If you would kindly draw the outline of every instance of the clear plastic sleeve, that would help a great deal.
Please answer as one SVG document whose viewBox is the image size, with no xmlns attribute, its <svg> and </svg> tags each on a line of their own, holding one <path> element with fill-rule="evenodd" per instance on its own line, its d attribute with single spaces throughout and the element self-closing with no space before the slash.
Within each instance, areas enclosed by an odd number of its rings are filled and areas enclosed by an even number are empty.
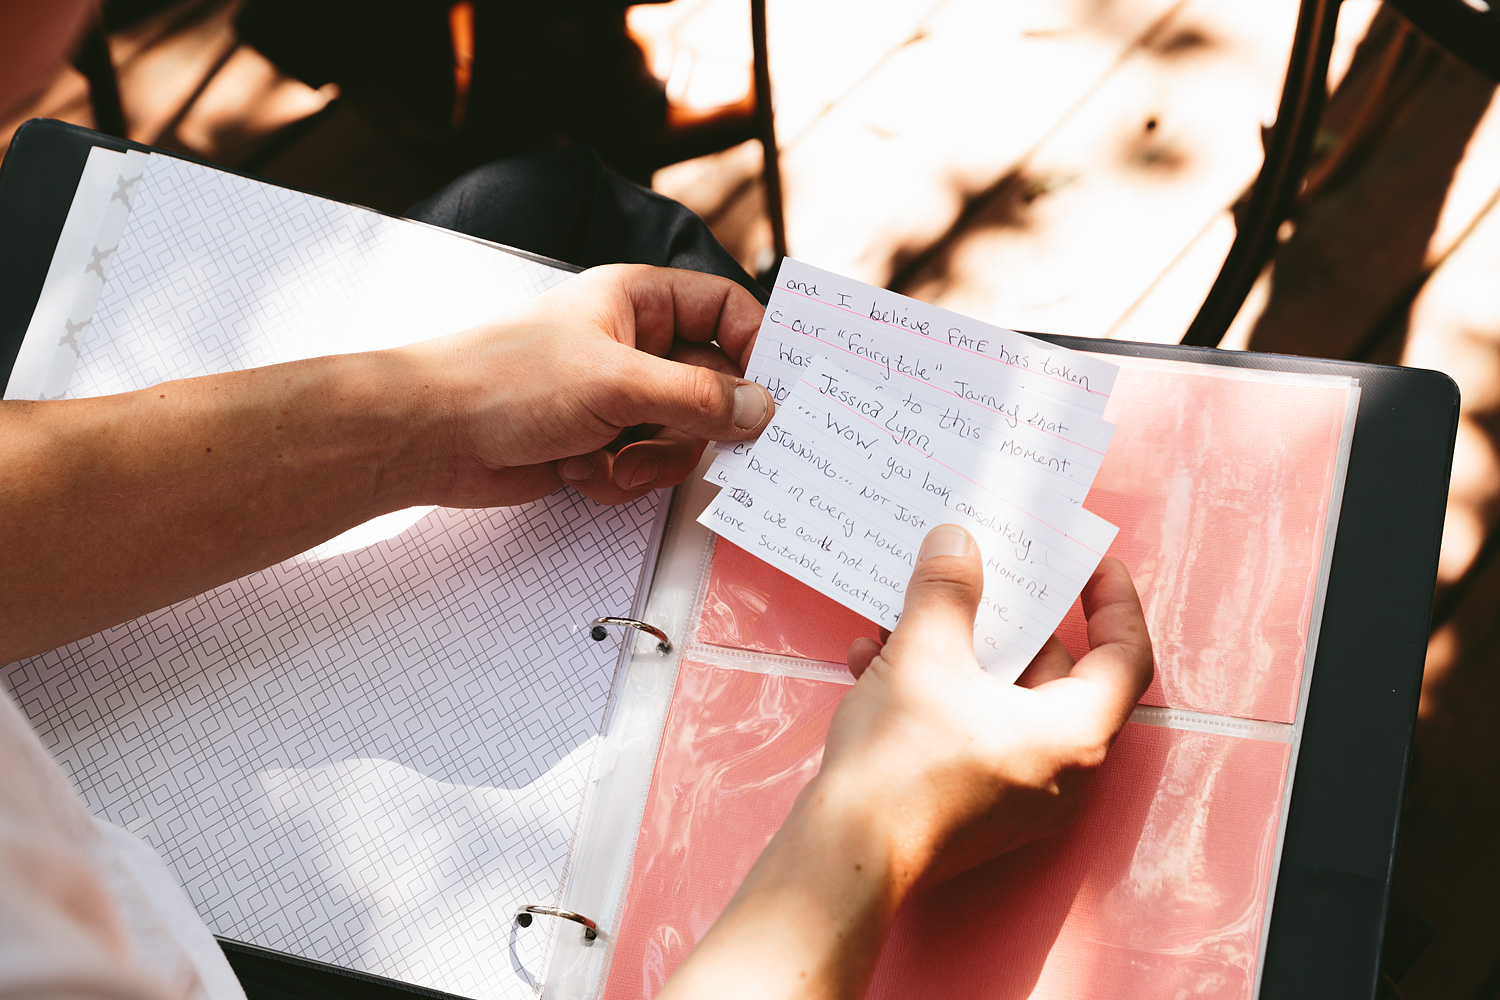
<svg viewBox="0 0 1500 1000">
<path fill-rule="evenodd" d="M 829 721 L 847 684 L 747 671 L 685 660 L 681 667 L 642 820 L 631 877 L 604 996 L 609 1000 L 652 997 L 712 924 L 789 811 L 798 792 L 818 771 Z"/>
<path fill-rule="evenodd" d="M 908 902 L 886 948 L 871 997 L 1253 997 L 1306 697 L 1358 395 L 1354 381 L 1125 358 L 1107 416 L 1120 426 L 1087 505 L 1122 528 L 1112 552 L 1130 567 L 1147 612 L 1157 655 L 1157 680 L 1090 786 L 1082 816 L 1062 834 L 1022 849 Z M 854 636 L 875 634 L 874 626 L 723 541 L 710 550 L 698 609 L 662 731 L 608 959 L 603 997 L 620 1000 L 652 997 L 712 923 L 818 766 L 826 726 L 849 679 L 835 668 Z M 1082 617 L 1076 606 L 1060 633 L 1076 656 L 1087 649 Z"/>
<path fill-rule="evenodd" d="M 873 623 L 730 543 L 719 538 L 710 565 L 697 637 L 699 641 L 718 646 L 821 661 L 843 662 L 851 641 L 860 636 L 876 636 L 879 630 Z"/>
<path fill-rule="evenodd" d="M 1294 719 L 1331 539 L 1359 390 L 1351 380 L 1118 357 L 1123 367 L 1105 416 L 1119 426 L 1085 506 L 1121 528 L 1110 553 L 1125 562 L 1143 599 L 1157 656 L 1157 677 L 1143 704 L 1291 724 Z M 697 639 L 711 645 L 840 663 L 853 637 L 876 634 L 873 624 L 721 539 L 712 558 Z M 1075 656 L 1087 649 L 1081 611 L 1076 605 L 1058 632 Z"/>
<path fill-rule="evenodd" d="M 1353 425 L 1359 390 L 1353 380 L 1122 358 L 1122 370 L 1105 416 L 1117 424 L 1117 431 L 1085 506 L 1121 528 L 1109 552 L 1127 564 L 1144 603 L 1156 657 L 1158 675 L 1142 703 L 1226 716 L 1292 723 L 1297 709 L 1304 663 L 1311 651 Z M 1076 605 L 1058 632 L 1075 656 L 1088 649 L 1081 611 Z"/>
<path fill-rule="evenodd" d="M 1281 742 L 1131 723 L 1092 782 L 1082 815 L 1065 833 L 1019 850 L 912 900 L 903 911 L 877 971 L 871 997 L 1037 997 L 1248 996 L 1255 969 L 1289 747 Z M 818 767 L 828 722 L 846 686 L 836 683 L 685 661 L 681 667 L 642 823 L 636 857 L 604 996 L 609 1000 L 643 1000 L 653 996 L 713 922 Z"/>
</svg>

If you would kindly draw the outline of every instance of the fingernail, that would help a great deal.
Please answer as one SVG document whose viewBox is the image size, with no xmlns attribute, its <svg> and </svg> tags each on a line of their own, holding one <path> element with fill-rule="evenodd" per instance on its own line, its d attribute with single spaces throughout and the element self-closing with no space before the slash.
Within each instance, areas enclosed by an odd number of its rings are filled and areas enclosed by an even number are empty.
<svg viewBox="0 0 1500 1000">
<path fill-rule="evenodd" d="M 919 550 L 918 562 L 937 556 L 965 556 L 970 553 L 972 544 L 971 536 L 962 528 L 956 525 L 945 524 L 932 529 L 925 537 Z"/>
<path fill-rule="evenodd" d="M 638 464 L 627 488 L 634 489 L 644 487 L 656 481 L 661 473 L 661 468 L 658 462 L 652 459 L 644 459 Z"/>
<path fill-rule="evenodd" d="M 748 429 L 758 426 L 764 418 L 769 408 L 769 395 L 763 387 L 753 382 L 743 382 L 734 389 L 733 420 L 736 426 L 743 429 Z"/>
<path fill-rule="evenodd" d="M 570 481 L 579 482 L 586 480 L 591 476 L 593 470 L 592 463 L 586 458 L 579 456 L 575 456 L 564 461 L 560 468 L 562 477 Z"/>
</svg>

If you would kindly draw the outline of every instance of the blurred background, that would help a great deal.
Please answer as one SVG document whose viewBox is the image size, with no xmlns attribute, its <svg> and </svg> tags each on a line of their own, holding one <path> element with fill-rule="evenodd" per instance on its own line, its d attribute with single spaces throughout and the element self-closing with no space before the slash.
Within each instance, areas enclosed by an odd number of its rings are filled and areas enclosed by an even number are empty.
<svg viewBox="0 0 1500 1000">
<path fill-rule="evenodd" d="M 0 150 L 23 119 L 42 115 L 93 126 L 287 184 L 398 214 L 469 167 L 506 153 L 578 141 L 596 146 L 613 168 L 693 207 L 753 274 L 774 268 L 778 243 L 807 261 L 1014 329 L 1159 342 L 1179 341 L 1441 369 L 1457 380 L 1464 398 L 1386 959 L 1393 996 L 1490 1000 L 1500 991 L 1500 530 L 1500 210 L 1500 110 L 1493 73 L 1471 47 L 1483 34 L 1416 29 L 1396 7 L 1369 0 L 902 0 L 682 0 L 629 7 L 604 0 L 547 3 L 319 0 L 110 0 L 76 57 L 0 123 Z M 1327 106 L 1317 52 L 1292 60 L 1300 14 L 1305 36 L 1325 39 Z M 1306 68 L 1308 105 L 1287 105 L 1289 63 Z M 1262 165 L 1296 165 L 1270 205 Z M 1281 103 L 1283 126 L 1301 113 L 1300 152 L 1272 130 Z M 1487 0 L 1448 0 L 1489 18 Z"/>
</svg>

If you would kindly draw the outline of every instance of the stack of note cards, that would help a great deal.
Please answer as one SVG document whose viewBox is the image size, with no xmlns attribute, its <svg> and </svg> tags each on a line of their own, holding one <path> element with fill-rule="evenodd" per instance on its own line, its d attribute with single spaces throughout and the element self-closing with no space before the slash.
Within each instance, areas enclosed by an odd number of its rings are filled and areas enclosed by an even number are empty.
<svg viewBox="0 0 1500 1000">
<path fill-rule="evenodd" d="M 724 487 L 699 520 L 724 538 L 889 630 L 896 626 L 918 549 L 928 529 L 945 522 L 962 525 L 979 541 L 986 582 L 975 630 L 975 651 L 984 669 L 1013 680 L 1063 619 L 1115 536 L 1117 528 L 1082 507 L 1115 430 L 1102 416 L 1118 369 L 1112 364 L 788 259 L 783 262 L 746 375 L 770 389 L 779 406 L 773 421 L 756 441 L 720 445 L 708 478 Z"/>
</svg>

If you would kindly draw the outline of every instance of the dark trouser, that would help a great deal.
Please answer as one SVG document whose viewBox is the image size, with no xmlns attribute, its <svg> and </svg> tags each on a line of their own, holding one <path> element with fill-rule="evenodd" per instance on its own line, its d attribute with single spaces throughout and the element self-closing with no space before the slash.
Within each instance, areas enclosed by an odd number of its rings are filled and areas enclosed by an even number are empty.
<svg viewBox="0 0 1500 1000">
<path fill-rule="evenodd" d="M 764 303 L 768 295 L 743 269 L 713 235 L 704 221 L 685 206 L 605 171 L 597 154 L 585 147 L 568 147 L 504 159 L 469 172 L 409 211 L 410 218 L 584 267 L 607 263 L 642 263 L 695 270 L 725 276 L 737 281 Z"/>
</svg>

